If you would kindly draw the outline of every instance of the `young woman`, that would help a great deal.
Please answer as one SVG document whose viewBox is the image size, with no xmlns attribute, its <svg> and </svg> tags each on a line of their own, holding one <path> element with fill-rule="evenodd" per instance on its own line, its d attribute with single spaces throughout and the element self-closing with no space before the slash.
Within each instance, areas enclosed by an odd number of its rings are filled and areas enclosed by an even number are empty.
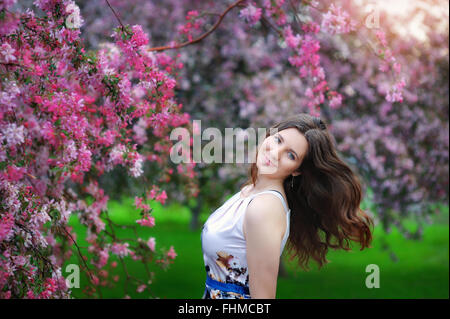
<svg viewBox="0 0 450 319">
<path fill-rule="evenodd" d="M 275 298 L 280 258 L 286 243 L 292 258 L 298 257 L 299 266 L 308 271 L 308 262 L 310 258 L 316 261 L 320 268 L 327 263 L 326 256 L 329 247 L 350 250 L 349 241 L 355 241 L 361 245 L 361 250 L 370 246 L 372 238 L 373 220 L 359 207 L 362 199 L 362 191 L 359 179 L 352 171 L 337 155 L 332 138 L 324 122 L 319 118 L 304 114 L 299 114 L 273 126 L 267 133 L 256 153 L 256 162 L 250 166 L 250 177 L 241 190 L 229 199 L 210 216 L 204 225 L 201 236 L 206 273 L 206 286 L 202 299 Z"/>
</svg>

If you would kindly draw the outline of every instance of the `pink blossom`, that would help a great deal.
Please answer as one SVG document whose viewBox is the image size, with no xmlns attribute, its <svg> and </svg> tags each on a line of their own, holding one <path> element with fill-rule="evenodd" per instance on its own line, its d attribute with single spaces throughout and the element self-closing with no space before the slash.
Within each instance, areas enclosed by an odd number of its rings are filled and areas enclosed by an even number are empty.
<svg viewBox="0 0 450 319">
<path fill-rule="evenodd" d="M 301 41 L 301 36 L 298 34 L 297 33 L 294 37 L 290 24 L 283 29 L 284 33 L 284 35 L 287 45 L 292 48 L 297 48 Z"/>
<path fill-rule="evenodd" d="M 140 197 L 136 196 L 135 195 L 135 199 L 134 204 L 136 208 L 138 208 L 143 209 L 145 213 L 149 211 L 150 210 L 150 206 L 148 204 L 144 204 L 143 201 L 144 199 Z"/>
<path fill-rule="evenodd" d="M 148 241 L 147 242 L 147 246 L 151 249 L 149 250 L 155 251 L 155 247 L 156 241 L 154 237 L 150 237 Z"/>
<path fill-rule="evenodd" d="M 389 69 L 389 63 L 387 63 L 387 62 L 383 60 L 383 61 L 380 62 L 379 70 L 382 72 L 387 72 Z"/>
<path fill-rule="evenodd" d="M 199 14 L 200 13 L 196 10 L 190 10 L 192 11 L 188 11 L 188 12 L 185 18 L 187 19 L 185 20 L 190 20 L 198 16 Z"/>
<path fill-rule="evenodd" d="M 202 22 L 198 17 L 199 14 L 197 10 L 192 10 L 187 13 L 186 17 L 185 17 L 188 22 L 184 25 L 178 26 L 178 32 L 179 32 L 186 35 L 189 41 L 193 41 L 192 30 L 196 30 L 200 29 Z"/>
<path fill-rule="evenodd" d="M 404 85 L 405 87 L 405 83 L 404 79 L 403 79 L 398 82 L 390 89 L 386 95 L 386 100 L 389 102 L 403 102 L 403 97 L 402 92 Z"/>
<path fill-rule="evenodd" d="M 239 16 L 247 21 L 251 27 L 252 26 L 254 25 L 260 20 L 262 13 L 262 9 L 257 7 L 255 7 L 254 3 L 248 5 L 243 9 L 240 11 Z"/>
<path fill-rule="evenodd" d="M 97 267 L 100 268 L 104 267 L 107 263 L 109 258 L 109 254 L 108 249 L 102 249 L 104 250 L 100 250 L 98 254 L 99 256 L 99 260 L 97 264 Z"/>
<path fill-rule="evenodd" d="M 141 219 L 136 221 L 136 222 L 142 226 L 153 227 L 155 224 L 155 218 L 147 214 L 144 218 Z"/>
<path fill-rule="evenodd" d="M 92 275 L 92 279 L 91 277 L 90 281 L 92 284 L 97 285 L 99 284 L 99 279 L 96 275 Z"/>
<path fill-rule="evenodd" d="M 26 258 L 23 256 L 13 256 L 14 263 L 19 266 L 23 266 L 28 262 L 27 258 Z"/>
<path fill-rule="evenodd" d="M 3 43 L 0 47 L 0 53 L 3 57 L 4 61 L 1 62 L 5 62 L 7 63 L 11 62 L 16 61 L 16 56 L 14 55 L 15 51 L 15 49 L 11 47 L 9 43 Z"/>
<path fill-rule="evenodd" d="M 138 286 L 136 291 L 139 293 L 143 292 L 146 288 L 147 286 L 145 284 L 141 284 L 143 285 Z"/>
<path fill-rule="evenodd" d="M 1 139 L 6 139 L 8 145 L 16 145 L 20 144 L 24 142 L 24 138 L 26 133 L 26 129 L 22 125 L 18 126 L 14 123 L 9 123 L 6 127 L 3 132 L 3 137 L 0 136 Z"/>
<path fill-rule="evenodd" d="M 275 19 L 276 24 L 280 26 L 286 24 L 286 14 L 282 7 L 284 5 L 285 1 L 286 0 L 276 0 L 274 4 L 275 5 L 273 5 L 271 0 L 264 0 L 263 5 L 265 9 L 267 15 L 270 16 Z"/>
<path fill-rule="evenodd" d="M 375 34 L 376 34 L 376 36 L 382 45 L 383 47 L 387 47 L 387 43 L 386 38 L 384 31 L 380 30 L 377 30 Z"/>
<path fill-rule="evenodd" d="M 393 68 L 396 74 L 399 74 L 401 71 L 401 64 L 398 63 L 394 63 Z"/>
<path fill-rule="evenodd" d="M 89 171 L 89 170 L 91 166 L 91 159 L 92 153 L 87 147 L 85 144 L 82 144 L 78 151 L 78 162 L 76 166 L 74 167 L 78 167 L 81 171 Z"/>
<path fill-rule="evenodd" d="M 175 253 L 175 249 L 173 249 L 173 246 L 170 246 L 170 248 L 168 252 L 167 253 L 167 257 L 169 257 L 171 259 L 175 259 L 176 256 L 179 256 Z"/>
<path fill-rule="evenodd" d="M 305 22 L 302 26 L 302 30 L 307 33 L 317 33 L 320 31 L 320 27 L 319 24 L 313 21 L 308 21 L 310 22 Z"/>
<path fill-rule="evenodd" d="M 114 243 L 111 247 L 111 252 L 119 256 L 119 257 L 123 257 L 128 256 L 128 254 L 132 251 L 128 248 L 130 244 L 126 243 L 122 244 L 118 243 Z"/>
<path fill-rule="evenodd" d="M 123 160 L 123 155 L 124 155 L 126 151 L 126 147 L 122 144 L 119 144 L 114 146 L 109 154 L 109 162 L 115 165 L 123 163 L 124 159 Z"/>
<path fill-rule="evenodd" d="M 78 154 L 75 142 L 72 140 L 71 140 L 67 142 L 64 154 L 64 160 L 68 162 L 69 162 L 76 159 Z"/>
<path fill-rule="evenodd" d="M 174 248 L 172 245 L 167 253 L 167 256 L 171 259 L 176 259 L 174 258 L 178 255 L 175 252 Z"/>
<path fill-rule="evenodd" d="M 11 7 L 15 4 L 17 0 L 3 0 L 0 4 L 0 10 L 7 9 Z"/>
<path fill-rule="evenodd" d="M 336 109 L 340 107 L 342 104 L 342 95 L 336 92 L 333 92 L 329 95 L 331 95 L 330 102 L 330 104 L 329 104 L 332 109 Z"/>
<path fill-rule="evenodd" d="M 131 39 L 131 42 L 138 47 L 141 46 L 148 44 L 148 37 L 146 33 L 143 30 L 141 25 L 134 25 L 132 28 L 133 35 Z"/>
<path fill-rule="evenodd" d="M 157 191 L 155 187 L 153 187 L 149 193 L 148 196 L 148 198 L 153 199 L 156 197 Z"/>
<path fill-rule="evenodd" d="M 56 280 L 52 278 L 47 278 L 45 281 L 44 288 L 39 297 L 43 299 L 47 299 L 51 297 L 57 289 L 58 288 Z"/>
<path fill-rule="evenodd" d="M 14 165 L 10 165 L 9 167 L 8 165 L 6 172 L 6 176 L 9 181 L 18 181 L 22 179 L 25 172 L 25 168 L 23 167 L 18 167 Z"/>
<path fill-rule="evenodd" d="M 322 24 L 321 26 L 323 30 L 332 34 L 336 34 L 347 33 L 355 30 L 356 23 L 350 19 L 349 13 L 342 11 L 340 6 L 337 7 L 332 3 L 329 8 L 328 12 L 323 15 Z"/>
<path fill-rule="evenodd" d="M 143 161 L 144 157 L 142 155 L 138 154 L 135 159 L 132 160 L 132 162 L 130 170 L 129 169 L 131 176 L 132 176 L 136 178 L 142 175 L 143 173 Z"/>
<path fill-rule="evenodd" d="M 160 203 L 164 205 L 167 198 L 167 195 L 164 189 L 156 198 L 157 201 L 162 202 Z"/>
<path fill-rule="evenodd" d="M 4 241 L 5 240 L 7 241 L 11 239 L 13 232 L 14 218 L 12 214 L 8 212 L 7 212 L 2 216 L 0 218 L 0 242 Z"/>
</svg>

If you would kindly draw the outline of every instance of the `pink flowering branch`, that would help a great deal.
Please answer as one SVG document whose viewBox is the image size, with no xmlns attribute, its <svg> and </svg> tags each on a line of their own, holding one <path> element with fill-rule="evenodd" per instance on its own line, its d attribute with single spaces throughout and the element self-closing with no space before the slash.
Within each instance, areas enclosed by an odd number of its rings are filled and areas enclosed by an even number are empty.
<svg viewBox="0 0 450 319">
<path fill-rule="evenodd" d="M 183 43 L 174 45 L 165 46 L 150 48 L 148 50 L 149 52 L 156 51 L 163 51 L 171 49 L 177 49 L 200 42 L 201 41 L 217 29 L 220 24 L 228 12 L 232 10 L 234 8 L 241 5 L 245 0 L 238 0 L 227 8 L 222 14 L 220 14 L 219 18 L 213 26 L 206 32 L 200 36 L 190 41 L 187 41 Z"/>
<path fill-rule="evenodd" d="M 126 32 L 126 29 L 117 13 L 116 12 L 109 2 L 108 0 L 105 0 L 109 7 L 112 11 L 118 21 L 119 22 L 121 26 L 123 31 Z"/>
<path fill-rule="evenodd" d="M 85 267 L 88 274 L 92 281 L 93 277 L 86 262 L 79 246 L 76 241 L 72 236 L 65 228 L 66 227 L 62 226 L 58 228 L 63 231 L 71 240 L 76 247 L 77 249 L 78 254 L 84 264 Z"/>
<path fill-rule="evenodd" d="M 146 282 L 141 279 L 131 275 L 128 270 L 124 261 L 123 257 L 119 255 L 118 257 L 125 275 L 125 294 L 128 295 L 128 287 L 132 279 L 133 281 L 138 282 L 142 285 L 146 284 L 153 279 L 148 267 L 148 263 L 144 260 L 143 263 L 148 277 L 148 281 Z M 114 242 L 124 240 L 118 238 L 115 233 L 113 225 L 120 226 L 114 223 L 113 223 L 110 217 L 108 212 L 106 210 L 106 216 L 105 218 L 110 226 L 112 233 L 108 233 L 112 238 Z M 137 239 L 139 237 L 136 228 L 136 226 L 128 226 L 133 229 Z M 147 287 L 148 292 L 154 297 L 156 297 L 148 286 Z"/>
<path fill-rule="evenodd" d="M 59 28 L 70 13 L 77 14 L 77 7 L 72 3 L 38 1 L 34 3 L 47 15 L 46 19 L 36 19 L 31 11 L 18 15 L 15 30 L 1 35 L 0 59 L 5 67 L 0 68 L 2 86 L 0 121 L 2 148 L 0 152 L 0 178 L 1 206 L 6 210 L 0 212 L 0 251 L 5 258 L 0 259 L 0 277 L 9 276 L 8 281 L 0 280 L 0 297 L 51 298 L 69 297 L 70 293 L 61 272 L 62 265 L 75 250 L 90 280 L 85 293 L 102 295 L 101 286 L 108 285 L 106 269 L 101 269 L 108 264 L 109 252 L 117 255 L 125 267 L 123 256 L 129 255 L 135 260 L 142 260 L 150 278 L 148 263 L 154 259 L 154 242 L 143 244 L 139 240 L 132 246 L 114 234 L 114 225 L 106 229 L 100 213 L 106 209 L 108 198 L 95 182 L 99 176 L 120 164 L 128 168 L 130 175 L 136 178 L 143 174 L 143 163 L 145 159 L 157 161 L 162 173 L 167 171 L 168 148 L 146 147 L 156 151 L 148 154 L 137 152 L 137 144 L 132 144 L 130 125 L 133 119 L 144 119 L 153 132 L 155 141 L 165 142 L 166 131 L 172 127 L 183 126 L 187 119 L 173 102 L 175 82 L 171 76 L 181 66 L 174 66 L 174 60 L 163 54 L 156 55 L 154 60 L 139 53 L 148 38 L 138 26 L 117 30 L 116 45 L 120 55 L 113 59 L 107 56 L 105 50 L 89 54 L 85 52 L 79 37 L 79 29 Z M 71 211 L 77 211 L 80 224 L 87 226 L 90 260 L 103 279 L 92 274 L 88 266 L 88 257 L 83 255 L 72 230 L 66 228 Z M 69 179 L 80 185 L 81 190 L 95 199 L 89 206 L 63 183 Z M 149 90 L 141 98 L 135 99 L 132 93 L 134 79 Z M 128 287 L 132 281 L 139 284 L 138 291 L 142 292 L 146 283 L 130 275 L 125 266 Z M 161 258 L 165 266 L 174 255 L 173 247 Z M 22 268 L 20 272 L 10 275 L 15 262 Z M 148 214 L 146 225 L 153 226 L 153 221 Z M 21 68 L 11 73 L 7 68 L 19 66 Z M 101 105 L 95 103 L 98 97 L 104 98 Z M 104 241 L 105 235 L 112 239 L 112 243 Z M 165 197 L 160 194 L 156 199 L 164 201 Z M 133 230 L 137 238 L 137 226 Z M 34 273 L 37 267 L 39 278 Z M 58 237 L 63 243 L 55 242 Z"/>
</svg>

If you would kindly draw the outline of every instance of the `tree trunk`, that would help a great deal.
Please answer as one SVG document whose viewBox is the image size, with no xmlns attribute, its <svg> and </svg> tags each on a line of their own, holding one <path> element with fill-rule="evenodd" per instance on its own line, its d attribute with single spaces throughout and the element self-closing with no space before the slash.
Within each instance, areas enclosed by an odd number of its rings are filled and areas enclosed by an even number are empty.
<svg viewBox="0 0 450 319">
<path fill-rule="evenodd" d="M 196 199 L 196 203 L 197 202 L 194 208 L 192 209 L 191 210 L 191 214 L 190 229 L 191 231 L 195 231 L 199 229 L 200 225 L 199 220 L 199 214 L 200 216 L 203 201 L 201 196 L 200 193 Z"/>
</svg>

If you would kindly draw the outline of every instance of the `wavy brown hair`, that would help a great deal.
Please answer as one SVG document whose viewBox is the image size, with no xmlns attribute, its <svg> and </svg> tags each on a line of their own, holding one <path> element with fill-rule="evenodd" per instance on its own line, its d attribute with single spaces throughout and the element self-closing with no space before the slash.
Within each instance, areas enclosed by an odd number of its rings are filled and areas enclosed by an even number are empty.
<svg viewBox="0 0 450 319">
<path fill-rule="evenodd" d="M 365 247 L 371 248 L 370 244 L 372 240 L 373 220 L 359 207 L 363 196 L 360 180 L 350 167 L 339 158 L 331 135 L 328 130 L 326 124 L 319 118 L 303 113 L 276 124 L 267 130 L 266 137 L 270 136 L 273 128 L 279 131 L 290 128 L 297 128 L 305 137 L 308 143 L 308 149 L 301 164 L 297 169 L 301 174 L 294 177 L 290 175 L 284 180 L 283 185 L 291 212 L 290 219 L 290 233 L 286 246 L 291 256 L 290 261 L 297 256 L 300 267 L 307 271 L 310 257 L 316 261 L 320 268 L 329 261 L 325 258 L 329 248 L 351 250 L 349 240 L 359 243 L 362 251 Z M 249 172 L 250 178 L 242 187 L 251 184 L 255 184 L 258 171 L 255 161 L 251 166 Z"/>
</svg>

